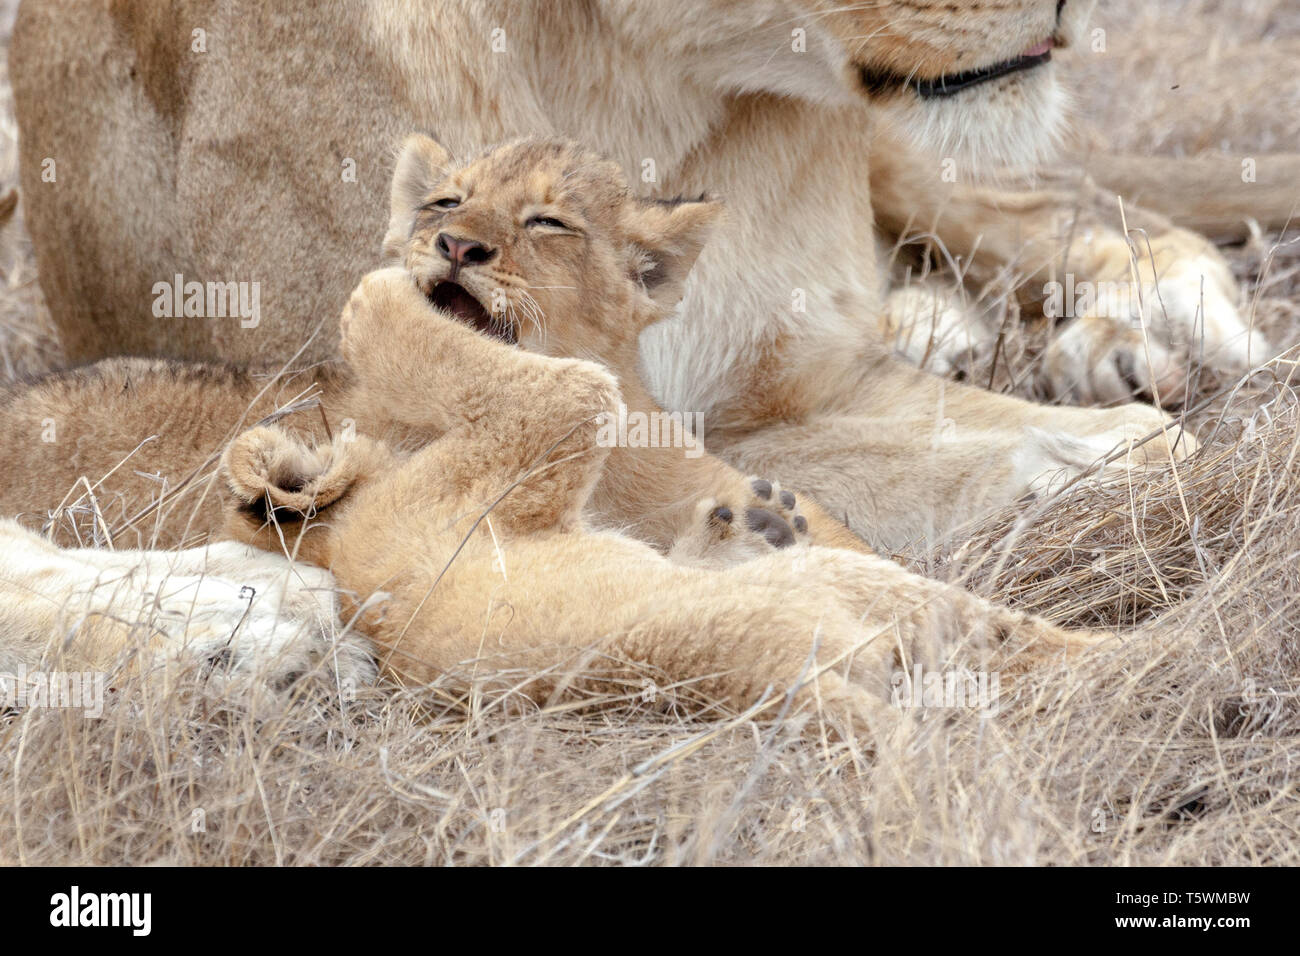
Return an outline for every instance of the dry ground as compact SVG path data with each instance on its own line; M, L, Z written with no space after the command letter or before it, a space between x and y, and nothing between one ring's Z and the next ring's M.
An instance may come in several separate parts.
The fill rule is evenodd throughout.
M220 697L192 676L169 685L123 682L101 721L52 710L0 718L0 863L743 863L1300 864L1300 648L1295 621L1300 590L1300 408L1288 364L1281 365L1238 390L1206 380L1191 413L1208 448L1178 472L1079 492L988 521L961 546L914 559L919 567L1064 621L1124 628L1124 640L1077 665L1006 685L998 714L984 720L968 709L904 711L900 728L869 760L859 747L822 738L813 716L785 723L678 705L686 690L642 701L639 684L580 715L563 707L523 708L497 695L461 699L444 688L376 689L338 707L307 689L292 700L256 690ZM1300 150L1300 10L1292 0L1164 0L1104 7L1108 53L1074 57L1080 113L1098 136L1122 149L1166 152ZM1300 342L1300 243L1293 237L1262 236L1230 253L1259 324L1279 342ZM0 347L5 376L57 361L29 257L18 234L4 252ZM0 113L0 175L13 172L12 119ZM1007 352L1005 385L1035 357L1033 341Z

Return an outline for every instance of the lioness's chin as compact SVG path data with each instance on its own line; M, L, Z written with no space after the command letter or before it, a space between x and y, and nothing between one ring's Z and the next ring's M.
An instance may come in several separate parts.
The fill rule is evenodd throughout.
M875 100L894 125L926 153L954 161L959 165L953 172L964 181L984 170L1010 166L1029 166L1049 159L1058 147L1068 104L1068 96L1056 77L1055 67L1049 63L968 87L950 95L925 97L908 88Z

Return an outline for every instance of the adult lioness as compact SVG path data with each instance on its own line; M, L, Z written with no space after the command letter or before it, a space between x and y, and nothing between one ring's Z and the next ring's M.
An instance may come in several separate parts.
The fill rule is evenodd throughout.
M430 138L415 134L403 146L392 185L385 253L405 266L434 302L472 326L534 351L600 360L619 376L625 403L606 426L603 439L613 450L592 498L591 521L626 531L667 553L695 523L695 506L701 498L724 498L740 509L737 518L780 548L806 536L820 544L867 550L865 544L815 505L764 479L746 477L705 451L699 435L680 419L667 422L641 382L636 343L640 331L668 317L721 206L708 199L664 203L633 196L616 165L562 140L528 140L500 146L459 166ZM288 419L291 428L328 431L330 420L347 435L359 430L395 442L428 439L426 415L418 413L419 433L412 435L411 410L400 404L375 404L356 391L349 369L330 362L300 374L144 359L110 359L10 390L0 401L0 429L14 439L0 447L0 513L34 512L41 518L68 505L94 516L87 529L121 543L115 529L142 545L170 546L215 529L220 520L217 498L208 494L208 481L223 443L251 423L281 417L308 398L319 400L326 417L300 411ZM732 562L740 555L693 552L693 563ZM618 428L632 417L658 423L637 431Z
M121 353L242 361L291 358L365 270L393 142L410 127L427 127L458 156L514 135L561 132L592 144L665 197L721 189L732 204L731 222L703 258L676 320L646 332L640 346L653 392L667 408L704 415L710 441L742 469L769 473L806 490L881 544L899 545L1017 496L1061 470L1076 471L1120 440L1164 425L1166 418L1145 406L1098 411L1042 408L942 382L895 361L879 333L884 300L873 223L934 229L953 253L981 263L1015 261L1039 287L1062 262L1062 234L1091 238L1069 248L1070 270L1079 281L1126 278L1126 238L1098 221L1064 226L1056 216L1069 197L1003 195L945 184L940 156L918 159L876 136L875 116L886 110L934 149L959 140L998 156L1046 142L1061 113L1051 49L1076 37L1086 4L1072 0L899 0L845 5L826 0L679 0L634 4L613 0L560 0L543 4L335 0L304 14L214 0L25 1L16 22L10 67L21 131L22 179L43 287L71 358ZM260 321L253 328L228 317L161 318L151 314L157 282L260 282ZM1179 300L1197 309L1202 274L1212 293L1217 269L1197 267L1206 244L1135 211L1129 224L1148 226L1159 263L1182 263ZM1160 377L1130 338L1121 376ZM328 357L334 341L329 324L301 353L306 360Z

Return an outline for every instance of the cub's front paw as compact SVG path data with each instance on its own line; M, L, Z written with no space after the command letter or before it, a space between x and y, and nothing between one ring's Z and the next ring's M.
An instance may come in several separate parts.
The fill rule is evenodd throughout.
M400 310L415 306L424 307L425 303L409 274L402 267L390 267L370 272L364 276L352 293L340 317L340 349L344 359L355 365L382 347L386 322Z

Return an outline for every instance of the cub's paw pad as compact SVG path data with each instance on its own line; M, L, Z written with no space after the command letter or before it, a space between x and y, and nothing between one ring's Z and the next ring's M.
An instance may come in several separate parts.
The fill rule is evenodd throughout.
M795 540L801 540L808 534L808 522L798 511L798 499L795 493L781 488L779 483L752 475L747 481L755 496L746 512L761 511L770 513L784 522L791 530ZM764 519L760 527L749 526L753 531L763 533L773 547L785 547L795 542L778 533L775 538L767 536L772 524Z
M764 508L747 508L746 513L746 525L752 531L760 535L774 548L784 548L795 544L795 534L789 523L777 513Z
M714 498L707 498L697 503L692 522L674 544L675 549L703 547L707 548L724 543L733 543L739 537L751 537L745 533L743 524L736 521L736 510Z
M725 567L765 556L775 549L787 548L807 539L808 522L789 506L794 496L765 479L747 480L733 491L733 496L703 499L697 503L692 521L674 541L669 553L670 558L680 563L704 567Z

